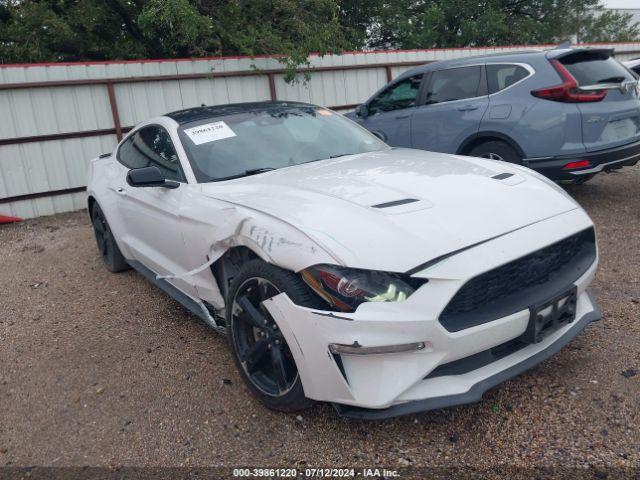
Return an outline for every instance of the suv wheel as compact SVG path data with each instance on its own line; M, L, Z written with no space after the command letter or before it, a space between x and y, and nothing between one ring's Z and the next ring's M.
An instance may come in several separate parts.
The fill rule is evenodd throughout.
M495 160L504 161L509 163L522 164L522 159L518 154L511 146L504 142L498 141L489 141L473 148L469 153L470 156L485 158Z

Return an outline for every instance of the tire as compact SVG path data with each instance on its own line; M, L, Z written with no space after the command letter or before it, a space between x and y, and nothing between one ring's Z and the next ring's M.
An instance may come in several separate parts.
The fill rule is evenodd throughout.
M286 293L295 304L313 308L323 308L322 302L297 275L260 260L252 260L243 265L231 284L226 302L227 336L236 365L244 381L253 394L268 408L284 412L292 412L307 408L314 403L305 397L297 366L285 339L274 320L261 304L265 300L282 292Z
M488 141L473 148L469 153L470 156L485 158L504 161L509 163L522 164L522 159L515 149L506 143L501 141Z
M123 256L119 248L107 221L99 205L95 203L92 208L91 217L98 250L105 265L110 272L115 273L131 269Z

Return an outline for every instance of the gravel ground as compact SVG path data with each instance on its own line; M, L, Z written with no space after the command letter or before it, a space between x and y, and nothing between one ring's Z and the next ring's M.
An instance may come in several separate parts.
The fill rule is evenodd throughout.
M236 371L224 340L135 272L112 275L101 265L85 211L48 217L0 228L0 465L185 466L359 466L363 467L444 466L485 468L505 465L524 467L596 466L608 468L640 466L640 432L639 421L640 371L640 252L640 166L609 175L602 175L585 185L568 190L588 211L598 226L601 262L594 290L606 319L590 326L562 352L527 373L488 392L481 403L373 423L340 419L328 405L318 405L299 416L269 412L251 397Z

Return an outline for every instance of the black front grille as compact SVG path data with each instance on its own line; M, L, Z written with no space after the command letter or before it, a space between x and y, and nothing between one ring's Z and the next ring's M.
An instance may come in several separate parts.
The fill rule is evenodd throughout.
M490 271L484 273L470 280L460 289L440 315L440 322L449 332L457 331L491 321L511 314L544 302L570 288L576 280L585 273L595 260L596 256L595 234L593 228L585 230Z

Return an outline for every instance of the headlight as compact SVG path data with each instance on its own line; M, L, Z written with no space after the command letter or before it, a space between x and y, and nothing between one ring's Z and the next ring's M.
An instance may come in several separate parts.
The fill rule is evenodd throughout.
M306 283L332 306L340 310L349 312L354 311L362 302L397 302L405 300L414 292L418 285L427 281L420 279L412 279L393 273L366 270L354 269L331 265L317 265L303 270L301 274Z

